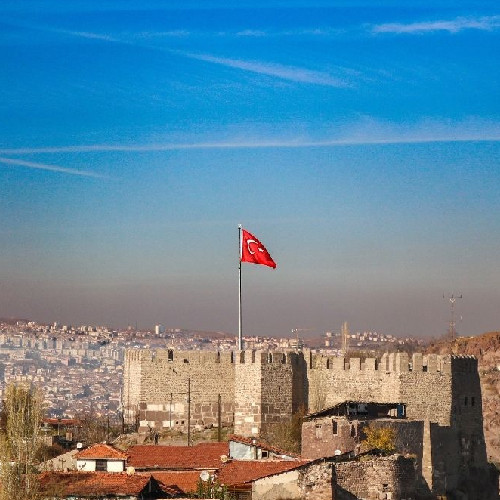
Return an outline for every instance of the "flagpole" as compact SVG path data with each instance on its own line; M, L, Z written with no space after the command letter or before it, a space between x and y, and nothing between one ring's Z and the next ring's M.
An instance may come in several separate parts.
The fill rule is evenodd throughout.
M242 225L240 224L238 225L239 237L239 295L239 318L238 341L238 349L240 352L243 348L242 331L242 281L241 274L242 240Z

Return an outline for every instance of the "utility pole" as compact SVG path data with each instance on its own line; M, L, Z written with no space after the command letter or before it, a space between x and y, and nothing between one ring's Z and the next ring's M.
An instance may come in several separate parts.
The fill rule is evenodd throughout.
M456 338L456 324L455 320L454 311L455 303L457 299L462 299L462 294L458 295L451 294L446 297L443 293L443 299L448 298L450 305L450 318L448 330L448 338L452 343Z
M217 431L218 438L218 442L221 442L222 440L222 432L221 425L222 427L221 418L221 394L218 394L218 433Z
M187 421L188 419L187 445L190 446L191 444L191 391L190 378L188 378L188 393L187 397L188 411L188 416Z

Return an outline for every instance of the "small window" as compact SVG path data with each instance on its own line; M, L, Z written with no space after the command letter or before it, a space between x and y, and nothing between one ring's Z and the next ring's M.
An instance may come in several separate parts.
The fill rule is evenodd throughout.
M351 425L351 437L356 437L357 433L357 429L355 425L353 425L355 424Z
M268 458L269 456L269 452L266 450L262 450L261 453L262 458Z
M469 397L465 396L464 401L464 406L467 406L468 404L468 398Z
M471 397L471 406L474 406L475 404L475 397Z
M168 350L168 361L173 361L174 355L173 350Z
M107 471L107 461L103 459L98 459L96 460L95 469L97 471Z
M316 424L315 427L315 432L317 440L322 438L322 425L320 424Z
M335 435L339 434L338 433L338 425L337 421L333 420L332 421L332 433Z

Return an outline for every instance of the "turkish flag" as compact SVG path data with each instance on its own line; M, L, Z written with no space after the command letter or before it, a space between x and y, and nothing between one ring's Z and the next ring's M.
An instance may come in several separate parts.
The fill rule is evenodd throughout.
M242 229L242 234L240 254L240 258L241 262L246 262L263 265L274 268L276 268L276 264L263 244L253 235L244 229Z

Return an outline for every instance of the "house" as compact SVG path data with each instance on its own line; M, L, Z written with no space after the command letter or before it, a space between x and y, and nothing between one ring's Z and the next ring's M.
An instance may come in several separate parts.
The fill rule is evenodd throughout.
M170 471L174 470L179 471L185 470L214 471L219 468L229 453L229 447L227 442L211 442L209 443L200 443L194 446L172 446L134 445L127 450L127 465L137 471Z
M222 485L226 486L236 500L273 500L281 498L289 500L329 500L333 498L334 485L332 477L332 465L322 460L315 461L303 460L269 460L245 461L233 460L223 465L216 476L217 481Z
M229 437L229 458L237 460L254 460L267 459L290 460L297 458L297 455L269 445L268 444L253 437L252 438L233 435Z
M164 471L142 472L136 472L136 474L143 475L147 477L153 476L158 481L167 487L175 491L180 491L183 497L197 491L198 485L203 473L198 470L183 470L181 471Z
M76 461L76 467L78 471L93 472L107 472L111 473L116 472L124 472L128 455L125 453L105 443L100 443L91 446L79 452L75 455Z
M45 472L40 477L41 490L47 498L89 500L101 499L138 500L153 500L179 497L181 493L177 489L167 487L151 476L145 476L133 474L121 473L91 472Z
M401 423L405 430L413 426L413 422L407 421L405 417L406 407L401 403L390 403L358 402L346 401L320 411L305 415L302 427L302 457L312 459L342 455L346 453L357 454L360 450L360 443L364 437L363 432L364 427L374 422L381 426L385 425L390 426L397 431Z

